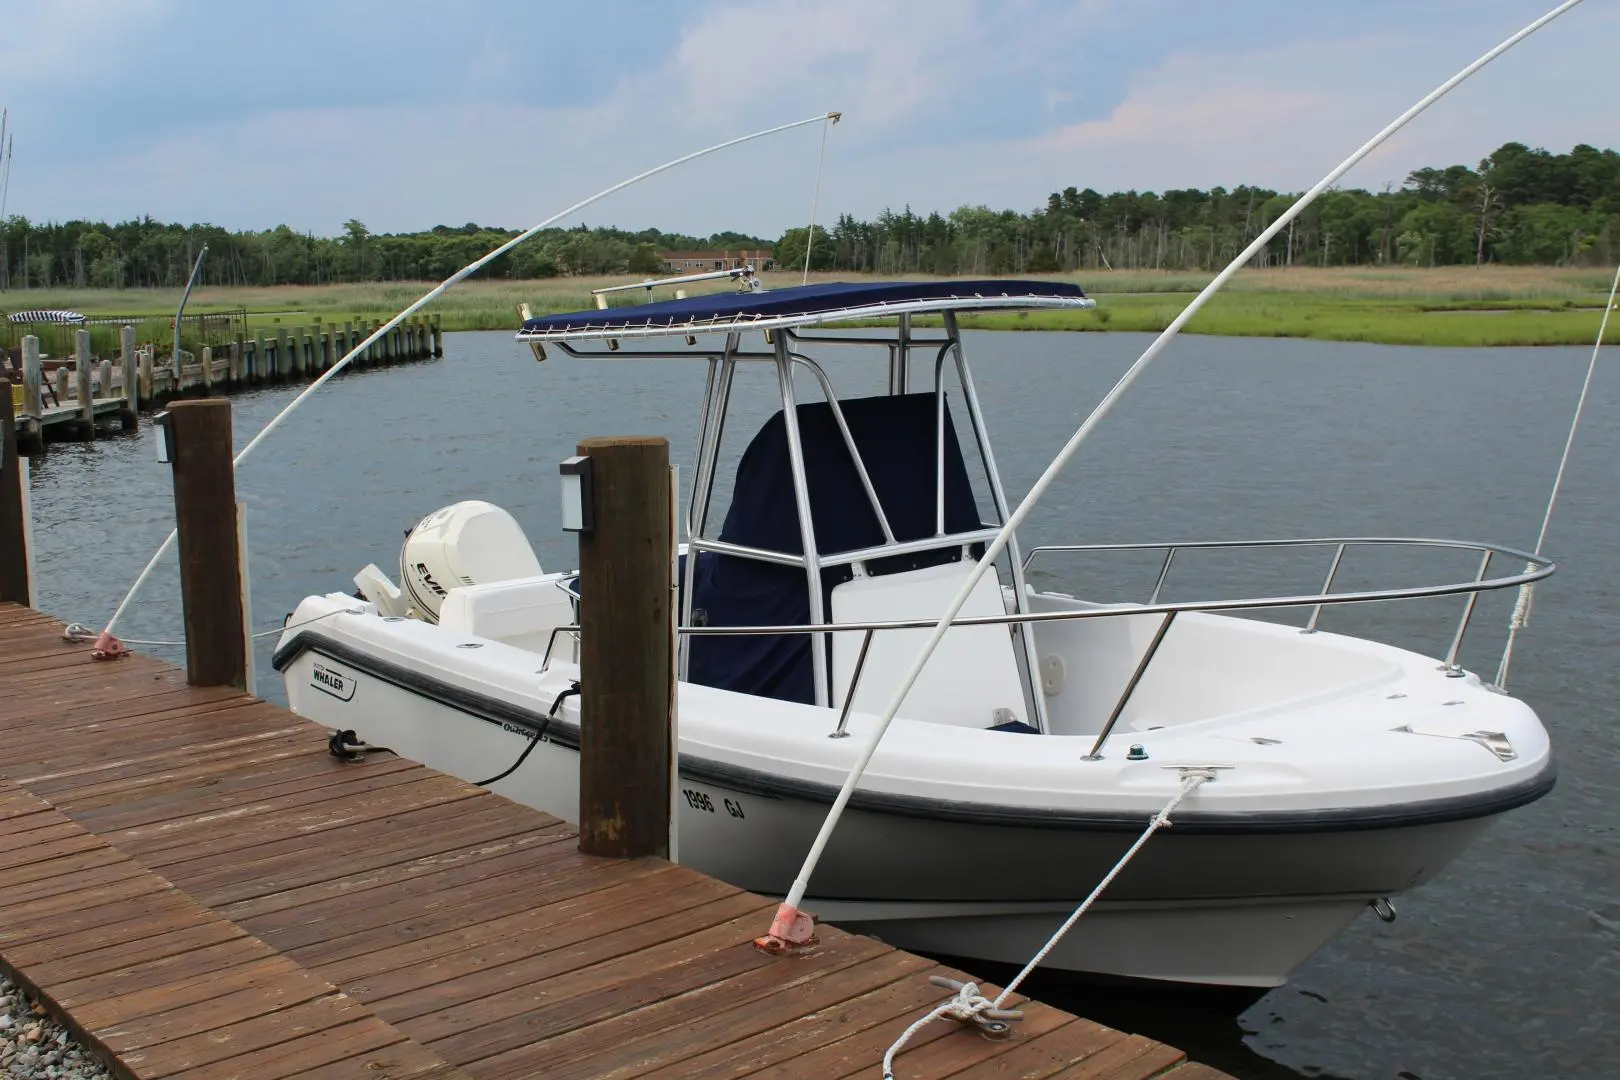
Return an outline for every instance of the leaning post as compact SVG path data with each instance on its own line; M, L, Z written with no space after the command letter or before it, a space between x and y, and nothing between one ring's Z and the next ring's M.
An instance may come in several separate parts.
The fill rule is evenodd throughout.
M666 439L655 437L590 438L577 445L590 481L568 486L579 493L579 588L588 601L581 605L580 714L580 850L587 854L618 857L669 856L674 747L673 708L674 636L671 607L672 582L669 447Z
M187 682L195 686L232 686L247 690L248 643L232 456L231 408L228 399L209 398L175 403L165 415L164 437L172 466L187 663Z

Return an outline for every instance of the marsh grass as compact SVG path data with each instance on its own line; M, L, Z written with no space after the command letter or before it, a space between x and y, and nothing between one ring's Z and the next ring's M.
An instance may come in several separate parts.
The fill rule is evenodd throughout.
M1596 332L1610 275L1602 269L1492 266L1480 268L1305 268L1242 271L1188 326L1189 333L1281 337L1448 346L1579 344L1590 342ZM997 329L1161 331L1211 276L1147 271L1089 271L1075 277L1099 302L1095 312L1041 312L963 317L963 326ZM393 283L197 289L188 304L188 314L247 308L250 331L390 317L430 288L430 283ZM639 279L619 277L466 282L426 309L440 316L445 330L516 329L519 303L528 302L536 315L594 307L590 289ZM54 290L13 291L0 295L0 310L60 308L143 317L142 340L166 340L168 321L180 297L178 290ZM798 274L764 274L767 288L798 284ZM686 286L691 294L729 289L721 280ZM641 302L640 291L616 294L615 304ZM851 275L817 274L811 280L842 280Z

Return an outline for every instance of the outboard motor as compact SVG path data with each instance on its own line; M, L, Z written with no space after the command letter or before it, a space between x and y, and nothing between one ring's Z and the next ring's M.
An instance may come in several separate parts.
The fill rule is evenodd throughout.
M476 500L456 503L427 515L407 534L400 555L401 580L418 618L436 624L444 597L455 587L541 576L542 568L522 528L507 511L490 503Z

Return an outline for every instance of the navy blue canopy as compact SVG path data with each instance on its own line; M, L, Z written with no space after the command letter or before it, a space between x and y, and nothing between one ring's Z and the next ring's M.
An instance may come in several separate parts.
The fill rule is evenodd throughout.
M924 393L843 400L841 409L896 540L904 542L936 535L936 419L934 394ZM825 555L882 545L884 537L829 405L821 402L798 405L797 411L814 534L819 552ZM704 551L698 555L693 592L693 623L716 626L805 625L811 621L805 569ZM779 410L758 432L742 454L720 540L795 555L803 550L784 416ZM785 700L814 703L814 683L808 634L772 636L696 636L691 639L689 677L693 683ZM983 527L948 406L944 426L945 532L969 532ZM868 561L869 574L892 573L960 559L962 546L943 541L942 548ZM823 609L830 619L830 590L853 575L847 564L822 570Z
M759 329L834 321L880 318L915 312L1065 307L1082 309L1093 305L1078 286L1065 282L993 280L893 281L861 283L828 283L742 293L723 292L652 303L545 316L525 320L518 340L674 334L708 330Z

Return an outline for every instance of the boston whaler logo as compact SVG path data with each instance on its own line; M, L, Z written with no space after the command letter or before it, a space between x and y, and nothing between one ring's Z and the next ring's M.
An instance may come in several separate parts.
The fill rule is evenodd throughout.
M346 702L352 699L355 693L356 681L353 675L336 670L316 661L313 665L310 683L312 687Z

